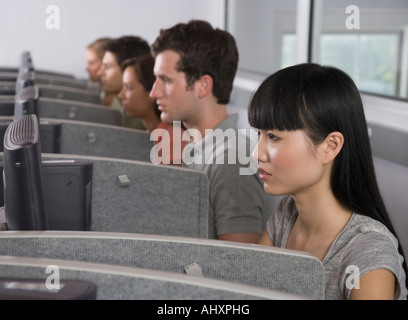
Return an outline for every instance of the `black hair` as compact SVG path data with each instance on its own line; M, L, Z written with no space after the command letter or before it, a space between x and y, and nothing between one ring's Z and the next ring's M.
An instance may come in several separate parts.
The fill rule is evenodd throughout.
M332 132L337 131L342 133L344 137L344 144L340 152L334 161L331 177L331 188L336 198L342 205L356 213L368 216L383 223L394 235L398 239L385 206L377 183L367 125L362 102L359 92L353 80L344 72L336 68L309 63L305 63L281 69L267 78L260 86L251 99L248 114L249 124L256 129L286 131L303 130L315 145L319 144ZM403 266L407 274L406 260ZM404 256L400 245L400 254Z
M138 82L140 82L146 91L150 92L152 88L155 81L155 77L153 72L155 60L151 54L147 54L142 56L130 58L124 61L121 65L122 73L127 67L131 67L136 77ZM158 108L156 100L154 104L154 109L157 117L160 119L161 112Z

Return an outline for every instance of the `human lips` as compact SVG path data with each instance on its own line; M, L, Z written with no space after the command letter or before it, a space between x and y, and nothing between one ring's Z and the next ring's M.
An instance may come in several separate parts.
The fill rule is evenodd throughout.
M102 88L105 88L107 83L107 80L105 79L101 79L100 81Z
M158 101L157 103L158 107L159 110L163 112L164 111L166 110L166 105L165 105L162 103Z
M258 167L259 175L260 179L264 181L268 180L272 175L266 171L261 167L260 166Z

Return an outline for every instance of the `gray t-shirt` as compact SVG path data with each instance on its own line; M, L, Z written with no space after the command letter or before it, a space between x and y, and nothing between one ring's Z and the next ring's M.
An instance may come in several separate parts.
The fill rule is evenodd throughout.
M191 169L197 170L206 174L209 180L209 238L215 238L219 235L229 233L262 233L266 222L276 205L274 198L265 193L262 182L259 178L257 171L257 163L252 159L250 149L250 142L248 138L239 134L245 134L237 129L237 115L233 114L229 116L212 130L197 144L191 143L184 148L183 155L183 165Z
M367 216L354 213L343 230L334 241L322 262L325 269L325 300L348 300L354 284L358 284L359 278L370 271L378 269L387 269L394 274L398 282L395 293L395 299L402 300L407 300L407 289L405 283L406 276L402 266L403 258L398 252L398 241L383 224ZM296 205L292 196L285 196L279 204L275 212L267 222L266 229L270 239L275 246L285 248L289 234L298 216Z

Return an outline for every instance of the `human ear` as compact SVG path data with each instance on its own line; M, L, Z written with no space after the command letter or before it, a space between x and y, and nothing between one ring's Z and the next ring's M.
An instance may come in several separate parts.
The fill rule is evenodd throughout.
M203 98L212 92L213 84L213 80L211 76L209 75L202 75L197 81L197 94L199 98Z
M331 132L325 139L321 145L322 155L322 161L325 165L326 164L334 160L335 158L340 152L343 146L344 142L344 137L342 133L338 132Z

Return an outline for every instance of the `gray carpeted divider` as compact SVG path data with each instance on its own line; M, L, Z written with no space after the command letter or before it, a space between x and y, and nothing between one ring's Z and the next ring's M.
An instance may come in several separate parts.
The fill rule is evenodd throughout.
M324 268L320 261L312 255L303 252L266 246L223 241L217 240L142 234L121 234L117 233L48 231L26 232L17 232L8 231L0 233L0 255L6 255L73 260L141 268L179 273L185 273L186 268L209 279L216 279L265 288L316 299L324 299Z
M150 140L150 134L144 131L116 126L86 122L63 120L58 120L61 124L61 154L72 154L98 156L150 162L150 152L154 143Z
M208 179L206 175L200 172L173 166L155 165L144 162L109 158L73 155L53 154L42 154L42 160L57 160L80 159L92 161L93 165L91 231L98 231L144 233L148 233L208 238Z
M59 281L62 285L64 280L71 280L91 282L96 285L96 299L103 300L179 300L241 300L268 299L272 300L303 299L302 297L254 287L217 280L200 278L166 272L99 264L49 259L39 259L4 256L0 256L0 272L2 280L10 278L17 279L41 279L45 282L42 290L48 290L46 286L47 276L56 277L55 273L46 274L47 266L52 266L54 271L58 269ZM248 312L248 308L242 309L242 313ZM2 295L8 290L2 288ZM59 289L54 289L56 293Z
M40 97L54 98L58 99L79 101L84 102L96 104L100 104L100 96L92 90L84 89L73 88L65 86L61 86L46 84L37 84L40 91Z
M102 105L98 104L79 101L74 101L54 98L40 97L39 100L39 115L40 119L46 118L57 119L61 119L100 123L119 126L122 126L122 116L120 111L106 107Z

